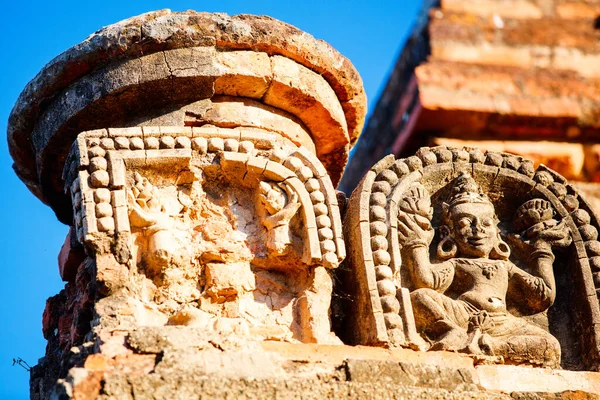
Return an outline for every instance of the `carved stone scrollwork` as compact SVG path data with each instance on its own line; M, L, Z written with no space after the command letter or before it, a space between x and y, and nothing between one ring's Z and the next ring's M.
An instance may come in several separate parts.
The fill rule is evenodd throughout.
M104 279L109 294L125 293L140 311L134 311L135 325L160 324L205 326L228 320L244 335L303 342L340 343L330 329L329 313L332 285L329 269L336 268L345 256L340 215L334 188L324 168L313 154L281 137L249 129L144 127L93 131L80 134L71 156L80 167L69 186L73 202L75 227L78 240L97 258L114 258L113 263L97 262L100 280ZM130 293L123 275L138 282L139 293ZM112 279L110 271L119 270L119 278Z
M351 196L344 224L350 251L344 288L358 299L350 308L356 315L345 322L351 335L346 339L358 344L411 347L423 350L445 350L463 352L488 362L596 369L600 363L597 345L600 332L597 328L599 307L596 295L598 261L597 221L586 203L562 177L541 165L536 171L530 162L513 155L469 149L421 148L416 156L398 160L389 155L374 166Z
M257 204L262 218L262 223L267 231L267 246L268 250L278 256L284 255L288 253L293 242L290 230L290 223L292 219L301 205L298 200L298 196L289 185L282 183L267 182L261 181L259 188L259 200Z

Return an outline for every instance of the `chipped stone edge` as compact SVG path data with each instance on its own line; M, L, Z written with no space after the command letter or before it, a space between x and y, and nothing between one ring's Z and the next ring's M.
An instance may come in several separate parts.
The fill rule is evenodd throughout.
M70 193L74 212L73 221L77 240L97 252L107 251L119 238L129 244L130 229L127 208L127 196L125 186L125 173L129 163L160 161L167 163L188 163L193 156L201 156L211 153L219 156L219 162L223 169L259 167L256 174L262 179L288 182L297 193L302 206L299 211L304 221L307 238L303 260L308 265L320 264L328 268L336 268L345 259L345 247L341 225L341 219L334 188L323 166L311 152L303 147L296 147L290 156L283 157L276 151L277 136L246 131L242 128L229 129L210 127L136 127L132 128L112 128L89 131L79 134L71 155L79 167L77 175L66 187ZM112 213L102 209L101 203L109 203L112 208ZM257 147L267 156L257 155ZM323 235L324 230L332 231Z

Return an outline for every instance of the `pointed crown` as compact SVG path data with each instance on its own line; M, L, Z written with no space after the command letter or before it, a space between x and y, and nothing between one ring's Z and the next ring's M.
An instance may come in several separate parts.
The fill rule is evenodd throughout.
M447 205L448 209L459 204L468 203L475 203L473 204L484 203L491 204L490 200L483 192L472 177L467 173L462 172L457 178L455 184L452 189L452 194L448 201Z

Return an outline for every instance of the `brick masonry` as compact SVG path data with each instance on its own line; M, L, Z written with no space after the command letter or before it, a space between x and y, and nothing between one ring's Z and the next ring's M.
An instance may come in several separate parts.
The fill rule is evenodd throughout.
M596 144L600 135L600 30L597 25L600 14L600 1L536 0L443 0L439 2L426 2L388 83L358 143L340 186L345 192L351 192L368 168L383 156L392 153L399 157L411 156L420 146L451 143L455 146L474 146L524 155L553 168L568 178L586 182L598 182L600 175L600 158ZM413 43L421 43L422 52L416 57Z

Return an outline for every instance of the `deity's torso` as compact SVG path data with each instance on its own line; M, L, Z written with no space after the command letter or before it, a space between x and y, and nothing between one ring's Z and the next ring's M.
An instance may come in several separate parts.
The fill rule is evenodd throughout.
M506 312L506 295L508 287L510 265L510 261L493 260L482 258L474 259L462 258L458 258L451 261L454 265L455 271L455 282L461 282L458 299L466 302L479 310L484 310L490 312Z

